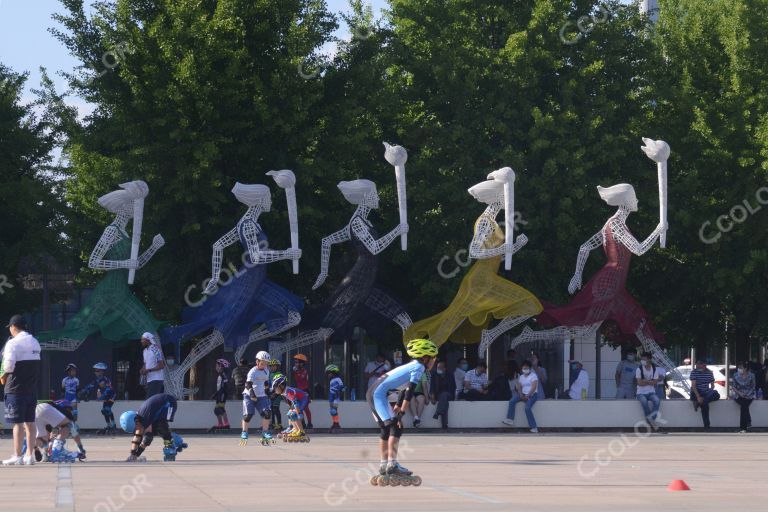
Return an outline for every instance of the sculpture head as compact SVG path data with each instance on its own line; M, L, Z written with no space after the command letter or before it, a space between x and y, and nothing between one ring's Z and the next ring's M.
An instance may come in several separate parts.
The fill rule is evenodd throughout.
M237 182L231 191L239 201L249 207L259 207L264 212L269 212L271 208L271 196L269 186L258 184L244 184Z
M480 202L488 204L493 204L500 203L503 209L504 199L504 183L494 179L490 179L477 184L468 189L468 191L474 198Z
M148 186L143 180L137 180L118 185L122 189L110 192L102 196L98 199L98 203L104 208L114 214L124 214L133 217L133 204L135 200L142 199L148 195Z
M610 206L615 206L624 207L633 212L638 210L638 201L634 189L631 185L624 183L605 188L600 186L597 187L597 188L601 198Z
M488 180L494 180L498 181L502 183L514 183L516 177L514 171L509 167L504 167L490 173L487 177Z
M354 205L363 205L376 210L379 206L379 198L375 182L365 179L359 179L351 181L341 181L337 185L347 201Z

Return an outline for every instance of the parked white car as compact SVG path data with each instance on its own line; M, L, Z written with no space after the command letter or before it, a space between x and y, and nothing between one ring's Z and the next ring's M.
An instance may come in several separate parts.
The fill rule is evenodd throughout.
M713 374L715 381L715 388L720 395L721 400L727 398L725 383L726 385L725 365L707 365L707 367ZM674 379L674 374L668 372L669 398L680 398L689 399L690 395L685 389L682 382L678 379ZM685 366L679 366L676 368L690 388L690 376L693 366L687 365ZM736 369L736 365L730 365L731 372Z

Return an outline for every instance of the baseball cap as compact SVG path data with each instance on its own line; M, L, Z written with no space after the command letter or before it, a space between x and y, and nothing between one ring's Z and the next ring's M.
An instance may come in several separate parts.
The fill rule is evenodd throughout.
M21 314L13 315L6 326L7 329L12 326L20 328L26 328L27 324L25 318Z
M149 332L146 332L142 334L141 338L143 339L147 339L151 344L155 344L156 342L155 338L153 334Z

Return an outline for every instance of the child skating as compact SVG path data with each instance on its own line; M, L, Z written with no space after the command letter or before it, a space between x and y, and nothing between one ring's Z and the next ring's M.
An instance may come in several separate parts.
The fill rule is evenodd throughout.
M329 379L329 392L328 396L329 408L329 412L331 416L332 422L329 433L333 434L337 434L342 432L339 420L338 410L342 396L344 385L342 380L339 376L341 372L338 366L334 364L330 364L324 368Z
M287 380L285 376L280 376L273 381L272 388L272 394L280 395L290 403L290 408L287 414L287 418L289 422L289 428L282 432L280 437L286 442L309 442L310 440L303 427L302 421L306 407L309 402L309 396L302 390L287 386Z
M71 404L73 417L73 421L77 422L78 414L77 408L78 398L78 393L80 386L80 382L77 376L77 365L70 363L66 366L65 373L65 377L63 378L61 386L63 394L63 399L68 401Z
M71 405L67 400L59 400L52 403L38 403L35 412L36 444L34 451L35 461L42 462L69 463L85 459L85 450L77 451L67 451L65 444L70 432L70 427L72 418Z
M303 354L297 354L293 357L294 363L292 377L295 388L304 392L307 396L309 402L311 402L309 375L306 365L308 362L308 357ZM312 419L312 415L308 404L304 411L306 419L306 429L313 429Z
M115 392L110 379L106 376L107 364L103 362L98 362L93 365L94 377L94 381L85 386L78 394L79 400L88 401L93 395L96 400L102 400L102 406L101 413L105 420L106 424L104 428L97 431L96 435L112 435L116 433L116 427L114 415L112 412L112 407L116 398L116 392Z
M116 427L115 418L112 409L116 397L116 393L112 387L111 382L108 378L102 376L97 379L96 399L102 401L102 406L101 413L105 420L106 424L104 429L97 431L97 435L114 435L116 432Z
M263 446L274 442L269 430L271 415L271 400L267 394L269 383L269 372L268 365L271 358L267 352L261 351L256 354L256 365L247 374L245 388L243 392L243 409L242 430L240 442L241 447L247 445L249 437L248 431L250 422L257 411L261 417L262 421L262 435L260 441Z
M380 441L381 461L379 473L371 478L371 484L381 486L394 485L420 485L422 480L397 462L397 450L403 430L402 417L407 410L415 388L419 382L423 373L433 366L438 350L432 341L421 339L409 341L406 347L406 352L413 360L388 372L377 379L369 389L366 397L375 419L381 429ZM388 392L392 389L403 389L397 404L391 406L388 400Z
M229 362L225 359L217 359L215 367L217 375L217 388L211 399L215 401L214 413L217 419L217 424L209 429L207 433L214 433L218 431L224 432L230 430L230 425L226 411L226 403L228 392L229 379L228 374Z
M163 452L165 461L175 461L177 453L188 447L181 437L171 431L169 423L172 423L177 409L177 402L175 396L165 393L161 393L152 396L144 402L138 411L125 411L120 418L120 426L125 432L133 434L130 454L126 462L146 462L146 458L141 455L152 442L155 435L159 435L163 438L164 444Z
M280 408L280 404L283 400L282 396L273 394L271 398L272 422L272 429L279 433L283 430L282 421L282 416ZM269 382L270 390L272 389L272 384L276 378L284 375L281 371L281 362L277 359L272 359L269 366L270 372L270 378Z

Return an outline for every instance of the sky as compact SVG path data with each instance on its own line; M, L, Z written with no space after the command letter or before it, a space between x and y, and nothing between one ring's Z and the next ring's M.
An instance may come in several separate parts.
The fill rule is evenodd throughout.
M30 102L34 97L30 90L39 86L41 74L39 70L41 66L46 68L49 76L54 80L57 92L61 93L68 90L66 82L60 75L60 71L72 72L79 62L69 54L67 49L47 29L59 26L50 16L54 13L60 13L65 11L58 0L0 0L0 62L17 72L30 72L22 102ZM87 115L93 109L81 99L71 96L66 99L69 104L77 107L81 117ZM348 0L327 0L328 9L336 13L348 10ZM381 10L388 6L386 0L367 0L377 18L381 16ZM345 26L337 31L336 36L345 40L350 36ZM90 0L86 0L86 5L90 5ZM323 51L334 51L330 48Z

